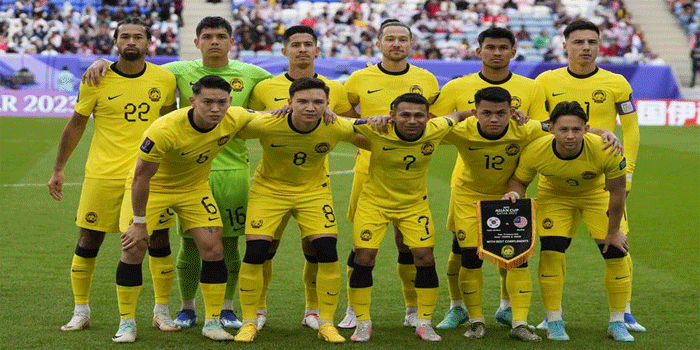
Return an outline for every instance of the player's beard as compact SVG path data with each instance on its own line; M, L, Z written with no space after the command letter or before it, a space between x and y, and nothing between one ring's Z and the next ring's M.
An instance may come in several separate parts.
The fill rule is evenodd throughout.
M128 61L135 61L140 59L144 56L144 52L141 51L137 49L135 51L133 50L128 50L130 51L124 50L119 50L119 55L123 58Z

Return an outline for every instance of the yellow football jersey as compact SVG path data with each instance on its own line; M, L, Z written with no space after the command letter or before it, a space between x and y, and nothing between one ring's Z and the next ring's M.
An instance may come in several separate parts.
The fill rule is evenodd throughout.
M262 81L255 86L253 90L248 104L249 108L260 111L277 109L287 104L289 96L289 88L294 80L286 73L275 76L276 77ZM329 88L329 109L337 114L342 114L349 111L352 107L348 101L347 93L343 84L325 77L321 75L315 74L314 77L324 81Z
M546 191L570 195L599 191L604 191L605 185L605 179L614 179L625 175L626 161L624 157L619 155L610 155L608 150L602 150L604 144L600 136L586 132L584 136L584 143L581 152L573 158L565 159L555 152L554 135L542 137L532 142L523 149L519 164L514 174L517 178L527 182L532 181L538 172L540 176L538 191Z
M158 171L152 178L150 182L150 190L185 190L201 188L208 188L208 181L212 160L235 135L238 131L259 114L239 107L230 107L221 122L212 129L206 130L197 127L193 119L193 109L189 106L172 112L154 122L152 126L145 131L143 141L140 147L139 157L143 160L160 164Z
M175 95L176 81L174 75L169 71L156 65L146 62L144 70L138 74L128 76L116 70L116 63L112 64L106 75L102 77L99 86L91 86L81 82L78 100L75 106L75 112L85 116L93 115L95 125L94 132L85 168L85 178L118 179L125 179L133 168L137 157L136 150L144 132L160 115L160 108L175 104Z
M334 123L326 125L321 119L314 130L307 132L298 131L293 125L289 114L285 119L269 115L254 120L238 133L238 137L249 139L258 138L263 150L262 159L254 174L253 182L277 192L290 192L294 193L305 192L324 186L328 186L328 173L325 166L328 153L341 141L351 142L355 139L353 122L339 117Z
M591 73L585 76L576 75L570 72L567 67L561 68L541 73L536 79L542 86L546 95L548 110L552 110L556 104L562 101L578 101L589 116L589 125L594 128L615 131L616 118L619 113L623 133L624 151L628 160L627 173L632 174L634 170L639 146L640 138L637 113L632 98L632 89L630 85L622 75L616 74L603 69L597 68Z
M467 166L462 166L459 172L453 173L452 186L458 186L476 194L491 195L499 195L508 192L508 181L517 166L522 149L533 140L550 134L546 131L547 125L535 120L531 120L520 127L517 121L510 120L506 129L500 136L492 137L482 134L477 118L470 118L458 124L445 136L444 141L456 146L460 154L461 164L467 164Z
M409 64L403 72L390 72L383 69L380 63L356 71L351 74L345 83L349 101L352 106L360 105L360 114L362 118L381 115L389 115L391 102L400 95L411 92L423 95L432 105L439 93L439 85L434 75L427 70ZM354 169L355 172L368 173L369 156L366 150L359 150Z
M474 96L477 91L484 88L496 86L508 90L511 95L512 99L511 105L513 109L519 110L534 119L543 120L548 119L548 114L545 108L545 98L544 91L540 85L534 80L516 74L510 73L507 78L501 81L493 81L486 78L480 73L475 73L449 81L442 89L439 96L431 108L431 112L436 115L440 116L449 114L455 111L467 111L475 108Z
M371 154L368 179L363 187L361 196L366 196L372 200L375 205L384 208L398 209L410 207L425 199L427 195L426 181L429 164L440 142L455 124L451 118L441 117L429 120L422 136L414 141L407 141L397 134L393 124L389 124L389 132L385 134L372 130L370 126L365 124L355 126L356 130L367 138L371 144Z

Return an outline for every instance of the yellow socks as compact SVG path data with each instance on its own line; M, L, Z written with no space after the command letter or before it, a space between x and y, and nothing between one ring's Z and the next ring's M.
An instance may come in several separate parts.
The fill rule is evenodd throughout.
M320 321L332 321L338 304L341 281L340 266L337 261L334 262L313 264L317 266L318 272L316 275L316 287L313 291L317 293L317 305L313 309L318 308Z
M319 309L319 298L317 294L317 276L319 268L319 264L315 262L308 261L309 257L307 257L307 261L305 261L303 273L303 280L305 291L305 304L307 310ZM338 274L339 272L339 266L338 268ZM337 276L340 278L340 275Z
M451 252L448 259L446 269L448 284L449 295L451 300L461 300L462 298L459 286L459 274L461 266L461 255L455 254Z
M510 297L513 318L512 318L513 322L518 321L526 322L531 301L532 291L532 283L528 266L523 268L515 268L507 270L507 274L505 279L507 291Z
M94 272L96 259L95 257L87 258L74 254L73 256L70 275L75 304L88 304L92 278Z
M171 294L173 279L174 281L174 268L172 255L168 254L167 256L159 257L149 256L149 268L152 278L155 299L155 303L158 304L168 305Z
M459 279L459 283L465 305L472 320L477 319L484 319L482 307L483 279L483 274L481 269L469 269L462 267L460 270Z
M545 311L556 311L561 310L561 304L566 268L565 254L561 252L546 250L540 252L540 259L538 271L538 278L542 294Z
M264 264L251 264L243 262L239 274L239 293L243 320L256 320L256 310L260 307L259 302L261 298L261 292L264 288L263 278ZM266 259L266 263L270 261Z
M610 312L620 312L624 313L630 292L631 286L630 269L628 265L628 257L619 258L605 259L605 273L604 277L605 281L605 287L607 292Z

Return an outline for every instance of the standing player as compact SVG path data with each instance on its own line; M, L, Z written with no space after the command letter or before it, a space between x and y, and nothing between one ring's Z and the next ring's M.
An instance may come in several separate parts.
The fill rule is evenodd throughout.
M329 87L328 106L333 113L354 118L357 114L348 101L345 87L340 83L329 79L314 72L314 60L320 51L317 45L317 37L312 28L303 25L289 27L284 34L284 46L281 51L288 59L289 71L271 79L265 80L256 85L250 97L249 108L256 110L275 110L287 106L289 98L289 88L293 82L300 78L307 77L314 77L323 81ZM306 306L302 325L318 330L318 302L315 283L318 265L313 247L307 239L302 239L302 246L303 252L306 259L303 276ZM272 259L279 245L280 239L287 221L283 221L279 230L275 233L270 250L263 265L263 288L257 311L258 329L262 328L266 321L267 315L266 301L267 293L272 273Z
M512 97L508 91L500 87L488 87L477 91L471 99L476 106L476 118L470 118L454 127L443 140L458 147L462 165L452 182L450 226L453 231L461 254L461 266L458 287L472 317L471 327L464 335L471 338L483 338L485 334L485 326L482 309L483 276L481 272L482 261L477 254L478 223L476 201L485 200L498 200L507 192L509 179L515 170L522 149L533 140L548 135L546 124L532 120L521 126L512 117ZM510 336L516 339L528 341L541 341L540 337L527 328L527 317L530 307L532 284L527 262L519 266L502 272L512 308L512 318L507 321L512 324ZM450 311L446 319L441 324L449 321Z
M435 101L439 92L439 85L434 75L427 70L408 64L407 59L410 53L413 38L410 28L397 20L390 19L383 22L378 33L377 47L382 51L382 62L353 72L345 83L351 105L359 107L362 118L379 115L388 115L390 111L387 101L392 101L399 96L406 93L416 93L422 95L431 103ZM396 245L399 251L397 268L401 281L406 309L405 326L413 326L417 317L417 294L413 286L416 275L413 257L408 247L402 243L401 233L395 228ZM359 150L354 169L354 174L348 213L348 220L353 221L358 203L358 199L369 173L370 152ZM355 314L349 305L345 317L338 326L342 328L351 328L355 326ZM351 251L348 261L348 277L351 273L354 265L354 253Z
M209 75L198 80L192 87L194 95L190 99L191 108L183 108L169 114L155 122L144 134L130 189L122 206L120 226L125 229L122 235L122 252L116 275L117 294L121 319L118 331L113 338L113 342L134 342L136 338L135 312L142 283L141 265L150 232L168 224L158 220L160 215L168 210L174 211L180 218L182 228L193 237L202 260L200 279L205 307L205 321L201 332L205 337L215 340L233 340L233 336L223 330L219 318L226 288L227 272L223 256L221 215L211 192L208 181L212 161L232 137L257 115L239 107L230 108L230 83L217 76Z
M73 318L60 329L66 331L82 330L90 324L89 294L97 255L105 236L105 232L119 232L119 211L124 193L124 186L129 170L136 161L136 148L143 133L157 117L175 109L175 80L172 74L166 70L144 61L144 56L151 41L150 29L137 18L129 18L120 22L114 32L114 42L117 47L119 56L118 61L107 68L102 86L96 88L81 83L79 99L75 107L75 112L64 130L51 177L48 183L49 192L54 199L61 201L64 178L63 169L69 157L81 138L90 115L94 114L95 130L85 168L85 177L75 223L81 228L71 267L71 281L75 304ZM149 251L149 258L155 293L154 324L162 330L170 331L179 329L169 316L168 308L173 270L167 231L155 232Z
M240 296L244 324L236 336L236 341L252 343L259 331L255 313L264 288L263 267L275 238L280 239L276 232L282 230L291 215L299 223L302 239L308 240L313 248L317 262L317 273L315 279L318 307L318 337L332 343L340 343L345 341L332 324L339 297L341 278L336 248L337 238L337 226L326 165L328 153L341 141L351 142L356 139L352 122L342 119L327 125L321 121L328 106L329 89L322 80L315 78L299 78L292 83L288 91L291 112L285 119L270 115L253 121L240 132L240 136L247 138L258 138L263 148L262 160L255 173L251 192L246 230L246 251L240 274Z
M625 177L626 159L619 155L611 155L603 149L603 142L600 137L586 133L589 128L587 115L579 103L563 101L554 107L549 121L551 136L541 138L529 144L523 151L517 169L509 181L509 192L504 195L503 199L515 200L525 196L526 187L539 172L540 176L538 187L538 230L540 234L541 248L538 275L548 321L547 338L560 341L569 341L561 314L561 301L566 270L565 253L578 229L581 219L585 222L590 236L596 241L605 261L605 285L608 297L610 316L608 335L618 341L626 342L635 341L624 325L625 306L631 287L631 277L626 256L629 248L627 238L620 226L625 204Z
M357 325L351 340L361 342L369 341L372 333L370 307L373 282L372 272L379 247L390 222L400 229L404 244L410 249L416 270L414 285L417 296L417 315L414 325L420 338L427 341L440 341L441 337L435 333L430 323L438 294L438 281L433 254L435 235L432 218L428 204L426 183L428 167L438 145L443 138L460 119L453 115L429 120L429 101L420 94L410 93L401 95L391 102L391 115L394 122L387 134L381 134L366 125L357 126L356 130L368 139L371 145L371 155L368 179L364 184L358 200L362 205L357 207L353 226L354 268L349 279L349 301L356 315Z
M431 108L431 112L436 115L443 115L457 111L468 111L476 108L474 96L476 92L487 87L497 86L507 90L511 96L511 105L514 110L518 110L531 117L540 120L546 120L545 99L543 90L534 80L512 73L509 69L509 64L516 53L515 38L512 32L504 28L492 27L480 33L478 37L479 46L476 51L483 64L480 72L455 79L445 84L436 102ZM459 179L466 173L463 157L458 157L452 174L451 185L453 193L450 202L447 227L454 235L452 250L447 263L447 274L451 305L442 322L437 325L437 329L453 329L471 318L472 336L479 338L483 335L484 316L481 308L483 275L481 269L481 260L476 257L475 240L470 239L469 253L474 254L468 259L476 264L461 273L460 264L463 260L460 245L467 242L458 240L454 211L456 186L465 184L466 179ZM505 270L501 268L501 299L499 308L496 313L496 320L511 327L512 313L511 302L506 286ZM460 290L460 281L469 285L473 293L465 294L464 299ZM468 305L465 311L465 301Z
M192 87L204 75L214 75L222 77L231 84L232 106L246 107L253 88L257 83L271 77L267 71L256 66L228 59L228 52L234 42L231 25L224 18L216 16L202 19L196 29L197 37L194 42L202 54L202 59L169 63L162 66L175 74L180 100L180 107L189 106L189 97L193 96ZM241 324L233 311L232 302L238 279L238 273L240 266L240 257L238 251L238 237L242 235L245 221L250 171L248 163L248 154L242 139L233 139L213 161L210 183L217 204L224 214L223 225L223 236L224 254L229 274L228 283L221 316L221 321L225 327L239 328ZM182 237L177 265L179 286L182 298L182 306L175 321L180 327L187 328L196 323L196 316L194 300L196 294L201 264L194 240L177 225L176 229ZM105 61L97 60L86 73L83 80L99 82L99 76L106 68Z
M623 134L624 152L628 161L627 170L627 195L631 189L632 177L636 163L640 139L638 117L633 103L631 86L623 76L598 68L595 62L597 57L600 40L598 27L592 23L584 20L576 20L566 27L564 31L565 41L563 45L569 60L568 67L544 72L536 78L545 91L549 108L562 101L577 101L583 106L590 119L591 127L615 132L616 116L619 115ZM630 292L625 312L625 325L632 332L646 332L645 327L638 323L631 314L630 302L632 297ZM621 224L625 232L629 231L626 212ZM633 268L631 257L627 253L626 258L630 267L630 276L632 276ZM544 322L537 327L546 328L546 323Z

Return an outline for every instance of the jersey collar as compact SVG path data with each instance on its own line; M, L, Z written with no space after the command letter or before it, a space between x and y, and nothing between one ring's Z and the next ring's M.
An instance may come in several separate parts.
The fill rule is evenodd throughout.
M285 72L284 74L285 78L291 82L293 82L296 80L290 76L288 72ZM314 73L313 78L318 78L318 74L316 73Z
M137 78L141 76L145 73L147 66L147 65L144 61L144 66L142 70L138 73L134 74L126 74L118 70L116 66L116 62L110 65L110 68L117 74L123 77L128 78Z
M395 126L394 125L394 130L396 135L400 140L408 142L415 142L422 138L425 132L425 128L422 132L418 137L412 140L407 138L399 132L397 127Z
M567 67L567 72L573 77L579 79L584 79L592 76L596 74L599 70L600 69L596 66L594 70L590 73L583 75L581 75L574 73Z
M582 153L585 147L585 140L584 138L581 149L578 153L573 156L569 157L565 157L559 154L556 149L556 141L552 139L552 149L556 157L562 160L568 161L569 160L573 160L579 157Z
M410 67L410 64L407 63L405 69L401 71L397 72L392 72L388 71L382 67L381 63L380 61L377 65L378 69L383 73L389 75L394 75L396 76L405 74L409 71Z
M310 130L305 132L299 130L293 125L292 120L291 112L287 115L287 119L289 127L294 131L300 134L308 134L312 132L317 129L321 122L323 118L320 118L317 124Z
M507 76L507 77L500 81L497 81L491 80L487 78L483 75L481 71L478 74L479 77L486 82L493 85L498 85L503 84L509 81L514 73L510 72L509 73Z
M477 120L477 128L479 135L488 140L498 140L502 138L508 132L510 123L507 124L506 127L503 132L498 135L494 136L491 136L484 133L483 132L480 125Z
M189 123L195 130L201 133L207 133L216 128L216 125L213 127L209 129L204 129L197 126L194 121L193 112L193 108L191 108L187 113Z

